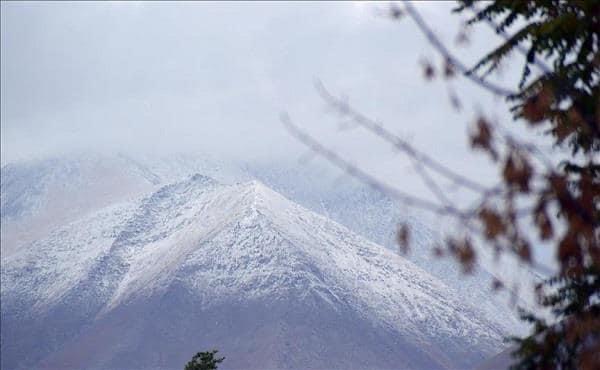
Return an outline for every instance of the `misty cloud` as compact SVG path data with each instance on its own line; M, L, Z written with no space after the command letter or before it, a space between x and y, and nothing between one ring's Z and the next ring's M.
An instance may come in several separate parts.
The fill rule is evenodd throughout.
M81 151L145 153L202 152L223 160L259 161L271 166L293 168L308 150L289 135L278 120L284 110L299 124L331 148L384 181L420 196L432 197L408 161L378 139L361 130L339 130L340 119L330 113L312 85L317 77L333 92L345 95L352 105L464 175L492 182L497 172L483 156L473 154L467 143L467 125L483 110L500 121L510 122L506 104L459 80L447 85L440 81L425 82L418 62L424 58L440 62L430 45L410 20L393 21L380 14L385 4L336 2L330 3L86 2L1 2L1 152L3 165L13 161ZM452 46L462 19L450 14L451 3L418 3L419 10L446 43ZM472 46L456 50L461 59L470 64L499 42L488 28L471 33ZM448 98L448 89L459 91L465 107L460 114L453 110ZM503 84L510 86L521 67L516 63L513 69L504 69ZM314 159L313 163L339 175L322 160ZM452 199L462 199L463 194L451 193Z
M466 141L466 124L483 105L500 117L506 116L506 106L467 84L453 83L467 99L481 106L465 106L465 114L457 114L450 106L446 85L424 82L418 60L425 57L435 61L435 53L408 18L397 23L381 15L385 4L343 3L132 3L74 3L2 2L2 162L80 150L108 152L208 152L221 158L291 162L308 151L285 131L278 118L284 110L299 124L335 150L384 179L397 182L419 193L423 186L413 175L410 163L374 137L360 130L339 131L339 119L330 113L314 88L313 81L320 78L331 91L347 96L351 104L460 171L487 179L493 173L483 157L472 155ZM419 3L420 10L445 41L452 44L461 19L450 16L450 4ZM461 57L471 62L494 42L490 31L473 34L473 47L461 50Z

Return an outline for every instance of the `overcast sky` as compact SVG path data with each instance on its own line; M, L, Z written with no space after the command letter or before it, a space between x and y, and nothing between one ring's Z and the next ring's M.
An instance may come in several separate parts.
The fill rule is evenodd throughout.
M457 82L453 87L464 97L462 113L454 112L448 98L448 86L441 82L425 82L419 62L425 58L439 62L434 51L409 18L394 22L380 14L387 4L338 2L326 3L206 3L63 2L47 3L37 2L2 2L1 34L2 90L1 101L2 163L74 150L96 150L108 152L149 151L155 152L192 151L208 152L217 157L282 162L300 157L307 150L285 131L279 120L280 112L287 111L296 122L333 149L382 178L418 190L423 186L412 178L408 163L380 141L361 130L339 131L337 118L328 113L313 84L319 78L332 92L344 95L354 106L452 167L469 175L486 178L493 172L482 155L473 155L467 147L467 126L482 108L501 119L507 119L505 104L468 84ZM450 13L451 2L418 3L419 10L444 41L452 47L462 19ZM500 41L488 30L479 28L471 34L472 46L456 50L459 56L469 63Z
M379 140L362 130L339 131L339 119L330 113L314 88L314 79L320 79L331 92L345 96L352 105L460 173L483 182L492 182L497 172L482 154L475 154L468 148L467 129L481 111L511 127L506 103L461 80L448 85L440 81L424 82L420 60L427 59L439 63L439 58L411 20L393 21L381 14L388 4L339 2L325 3L294 2L236 3L181 2L16 2L1 2L1 163L92 150L106 153L150 153L201 152L226 161L247 160L293 168L308 151L284 130L279 118L284 111L299 125L332 149L381 180L419 196L432 198L406 159ZM501 42L487 27L473 29L469 48L457 48L454 41L463 18L450 12L453 5L448 2L418 3L417 7L442 40L468 65ZM520 67L517 62L499 78L504 85L513 87ZM448 88L453 88L462 96L463 110L458 114L449 103ZM460 203L469 198L446 187L449 196ZM325 162L315 158L312 165L318 166Z

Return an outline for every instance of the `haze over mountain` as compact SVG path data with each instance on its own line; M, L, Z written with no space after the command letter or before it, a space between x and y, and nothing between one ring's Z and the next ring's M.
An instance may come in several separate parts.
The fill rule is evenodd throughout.
M516 305L532 306L531 285L540 277L510 261L497 264L489 252L479 250L480 264L472 276L464 276L454 260L433 258L431 249L452 225L439 223L352 179L319 158L301 166L296 159L316 157L286 131L279 119L282 110L323 145L381 180L418 197L432 196L408 158L360 128L352 129L346 119L333 113L311 83L317 78L333 94L459 174L491 186L502 176L485 156L474 154L468 138L469 125L485 111L501 124L514 120L506 106L460 78L446 81L445 87L423 81L421 59L436 61L424 35L412 23L387 19L387 5L363 2L279 3L140 2L64 3L0 2L2 72L0 102L1 227L2 369L63 368L129 369L180 368L196 351L216 347L227 357L224 368L297 369L369 368L464 369L504 349L502 337L526 332L516 316ZM443 42L452 45L465 20L449 16L452 4L419 1L415 5ZM460 48L460 60L471 65L502 39L485 26L471 33L469 47ZM398 256L395 232L400 221L411 225L411 254ZM441 179L440 185L455 204L474 201L473 194ZM518 82L522 70L509 62L501 76L487 76L505 87ZM493 293L491 286L494 276L501 276L508 289ZM551 249L537 248L543 263L555 261ZM450 97L456 95L464 102L458 115ZM539 131L518 137L543 137Z
M486 250L480 251L481 267L473 276L465 276L451 259L433 257L432 248L441 236L435 225L429 225L430 219L403 206L392 199L348 177L341 180L326 168L288 163L257 163L216 159L208 154L156 155L152 156L106 155L76 152L71 154L40 160L10 163L2 168L2 252L9 253L17 244L32 240L57 226L75 219L91 211L116 202L141 196L163 185L178 181L197 173L205 174L225 183L243 182L257 179L294 201L313 211L339 222L355 232L376 243L397 251L396 232L399 222L409 223L413 230L411 237L413 246L407 257L421 267L467 295L479 295L481 302L512 325L521 326L515 319L514 308L507 309L510 298L506 292L492 292L491 285L492 276L503 276L518 289L535 282L539 277L511 261L497 262ZM521 304L532 306L533 297L520 294Z
M6 165L2 170L2 331L3 369L40 368L177 368L196 349L215 346L228 355L227 368L355 368L392 369L400 362L405 369L467 368L501 349L503 337L523 329L503 296L493 296L487 291L489 274L485 270L464 287L459 286L452 261L427 259L427 252L409 255L421 268L325 217L307 210L250 178L262 178L314 209L315 194L320 194L321 213L362 231L370 230L369 238L384 240L391 231L386 229L399 215L390 202L364 189L353 192L351 186L327 198L327 191L301 192L308 184L291 187L293 177L277 176L266 168L226 165L205 157L134 159L124 156L107 157L91 155ZM419 231L414 237L418 245L426 246L433 236L414 219ZM221 181L244 180L236 185L224 185L206 176L188 174L198 171L219 177ZM377 230L387 230L385 235L376 235ZM360 224L359 212L367 225Z
M229 355L226 368L317 368L396 368L400 363L406 369L464 368L493 353L501 344L504 328L483 315L443 283L406 260L358 236L342 226L297 205L255 181L236 185L221 185L208 177L197 175L187 180L162 187L143 199L112 204L53 231L46 237L21 247L2 260L2 318L3 368L29 368L33 365L45 368L177 368L198 347L215 346Z

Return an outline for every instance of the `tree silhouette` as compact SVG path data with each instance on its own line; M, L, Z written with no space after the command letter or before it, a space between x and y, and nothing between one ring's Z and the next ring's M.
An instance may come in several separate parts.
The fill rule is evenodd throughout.
M196 353L192 358L185 366L184 370L216 370L219 364L225 360L225 357L220 357L222 358L215 357L219 350L210 350L212 351L200 352Z

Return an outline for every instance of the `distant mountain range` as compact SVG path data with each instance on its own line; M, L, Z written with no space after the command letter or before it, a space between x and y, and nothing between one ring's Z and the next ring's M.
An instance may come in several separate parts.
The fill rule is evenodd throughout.
M179 369L196 351L216 347L227 357L222 369L468 369L503 349L503 337L523 329L502 297L489 294L489 272L483 269L463 287L452 262L432 260L423 251L410 255L410 261L358 234L380 241L390 237L387 228L401 217L391 201L363 188L343 187L334 194L298 181L294 188L294 177L261 168L222 165L207 159L187 158L156 160L90 156L5 165L2 169L1 199L2 223L2 252L1 269L2 369ZM434 237L416 219L416 243L425 245ZM289 199L269 188L265 183L283 192ZM361 226L361 216L369 226Z

